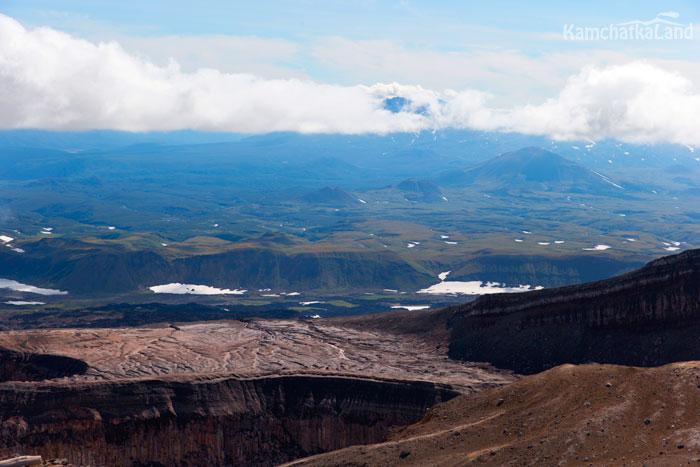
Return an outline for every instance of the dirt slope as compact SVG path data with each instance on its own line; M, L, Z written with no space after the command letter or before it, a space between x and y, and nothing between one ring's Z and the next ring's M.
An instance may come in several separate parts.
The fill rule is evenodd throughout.
M286 465L302 466L382 466L409 465L422 466L497 465L531 466L578 465L612 466L633 465L659 466L697 464L700 459L700 362L672 364L656 368L642 368L592 364L578 366L563 365L503 387L459 397L430 409L422 421L394 432L383 444L357 446L296 461Z

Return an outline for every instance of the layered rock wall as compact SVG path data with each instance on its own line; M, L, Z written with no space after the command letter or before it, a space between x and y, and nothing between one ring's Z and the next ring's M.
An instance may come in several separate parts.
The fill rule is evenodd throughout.
M411 424L420 420L429 406L455 397L458 393L450 388L425 382L322 376L281 376L249 379L233 378L202 378L188 381L168 380L115 381L95 383L48 382L44 383L8 382L0 384L0 456L31 452L50 458L66 458L72 463L84 465L224 465L228 466L273 465L292 459L356 444L380 442L390 426Z
M451 331L450 357L472 361L487 361L498 367L511 369L520 373L534 373L560 364L594 362L644 366L658 365L676 361L700 359L700 254L700 250L691 250L678 255L663 258L629 274L605 280L579 285L515 294L503 294L484 296L469 304L449 309L448 325Z

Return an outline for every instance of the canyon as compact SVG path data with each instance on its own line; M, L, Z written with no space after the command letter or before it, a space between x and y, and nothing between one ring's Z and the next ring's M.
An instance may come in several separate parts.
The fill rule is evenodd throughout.
M379 442L390 427L418 422L429 407L463 394L514 381L514 375L487 366L450 361L438 340L388 334L331 323L290 320L233 320L179 325L165 324L136 328L23 330L0 333L0 345L15 364L3 364L0 385L1 457L30 451L46 458L64 458L77 465L273 465L296 458L358 444Z
M672 363L700 359L696 337L700 328L700 251L693 250L657 260L632 273L586 284L514 294L487 295L467 304L434 310L405 311L328 319L248 319L90 328L17 329L0 332L0 408L0 455L37 454L85 465L275 465L289 461L301 465L423 465L434 460L437 465L452 465L459 459L494 465L538 465L554 457L567 465L595 458L615 463L623 457L653 462L663 451L667 461L700 454L692 441L695 424L679 410L697 398L697 363ZM606 448L603 441L611 433L626 444Z

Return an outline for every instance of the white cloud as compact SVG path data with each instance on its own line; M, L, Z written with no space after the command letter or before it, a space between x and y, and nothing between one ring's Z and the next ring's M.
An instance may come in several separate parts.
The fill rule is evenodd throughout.
M698 79L697 64L682 62L629 62L621 65L589 66L564 81L545 72L558 61L555 54L538 61L512 52L490 53L474 58L452 53L452 65L464 70L464 81L499 81L517 89L519 74L527 81L540 81L561 89L557 96L536 104L497 108L489 104L499 97L473 89L439 91L416 85L386 84L346 86L323 84L299 78L261 78L252 74L223 72L212 68L200 68L185 73L175 61L159 67L141 54L129 54L116 42L95 44L48 28L27 29L9 17L0 16L0 128L33 127L66 130L105 128L135 131L191 129L251 133L281 131L355 133L409 131L434 128L456 127L550 135L559 139L590 137L596 139L608 137L637 142L665 141L695 145L700 144L700 95L689 77ZM337 63L397 67L416 56L401 55L400 50L379 42L375 48L387 47L400 55L393 64L380 62L386 51L374 56L364 46L355 51L346 43ZM293 56L298 51L290 44L279 44L282 49L275 52L275 41L260 40L267 48L267 59L261 60L261 66ZM383 109L383 99L399 95L412 101L412 110L424 110L423 115L407 111L394 114ZM239 54L249 63L254 53L246 49L254 38L240 42L223 38L216 39L234 55ZM425 53L419 63L428 75L451 65L437 55ZM158 50L173 41L171 46L195 49L203 44L193 39L171 38L148 43ZM581 56L559 66L580 69ZM476 67L469 71L472 58Z
M425 125L425 118L407 113L393 114L381 108L380 101L360 86L337 86L296 79L261 79L249 74L232 74L204 68L185 74L174 61L165 67L159 67L137 56L127 54L117 42L94 44L48 28L27 29L11 18L0 15L0 100L3 110L0 114L0 126L7 128L33 127L69 130L104 128L133 131L170 130L183 128L250 133L270 131L331 132L356 133L368 132L415 131Z
M569 79L557 97L547 99L543 104L520 106L509 109L495 109L488 106L489 95L475 90L435 92L414 86L386 85L375 85L372 89L380 94L398 94L411 99L418 106L427 107L434 127L461 127L492 131L513 131L528 134L548 135L556 139L613 138L640 143L664 141L682 144L700 144L700 95L691 81L681 75L644 62L633 62L628 64L603 67L587 67Z
M681 75L644 62L632 63L601 68L589 67L571 78L558 96L540 105L527 106L513 110L504 119L503 126L516 131L527 133L549 134L558 139L565 139L589 137L598 138L616 138L631 142L646 142L665 141L683 144L698 144L700 140L700 95L691 81Z

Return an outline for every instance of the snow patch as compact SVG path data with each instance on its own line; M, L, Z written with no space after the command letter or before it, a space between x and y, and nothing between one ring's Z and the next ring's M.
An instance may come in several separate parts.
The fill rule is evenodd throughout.
M391 305L392 310L393 309L404 309L410 311L429 309L431 305Z
M46 302L34 301L26 301L16 300L14 301L8 301L4 302L5 304L18 306L33 305L44 305L45 303Z
M603 244L599 244L592 248L583 248L584 251L601 251L609 249L611 246Z
M451 272L452 271L446 271L438 274L438 279L439 277L440 281L444 281Z
M244 294L247 290L239 289L221 289L205 285L186 284L176 283L168 283L170 284L158 285L149 287L149 289L155 293L176 294L210 295L219 295L228 294L239 295Z
M33 286L25 284L12 280L4 279L0 279L0 289L10 289L15 291L33 293L43 295L65 295L69 292L54 289L50 289L40 288Z
M542 286L532 287L529 285L520 285L516 287L508 287L503 284L496 282L468 281L464 282L460 281L442 281L427 288L419 290L417 293L437 295L453 294L472 295L482 295L498 293L510 293L523 292L542 289Z
M623 187L619 185L612 182L608 177L593 170L589 170L593 173L598 176L605 182L620 189L624 189ZM611 159L607 162L612 163Z

